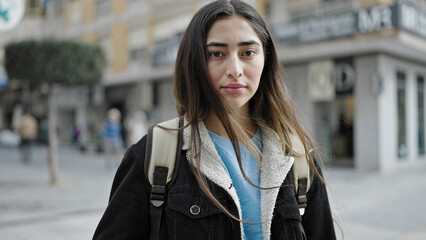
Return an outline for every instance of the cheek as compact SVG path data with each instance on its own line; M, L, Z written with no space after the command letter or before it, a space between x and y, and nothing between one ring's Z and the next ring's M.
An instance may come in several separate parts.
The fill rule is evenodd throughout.
M261 76L263 71L264 65L263 58L262 61L259 61L250 68L249 69L250 78L255 82L258 84L259 84Z
M220 69L218 67L211 63L207 63L207 67L208 73L210 80L213 85L220 80Z

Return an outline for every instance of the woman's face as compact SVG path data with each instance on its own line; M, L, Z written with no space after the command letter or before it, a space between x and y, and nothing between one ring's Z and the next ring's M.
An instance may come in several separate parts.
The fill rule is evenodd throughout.
M214 23L208 33L206 41L208 56L207 64L208 72L211 82L214 87L219 93L224 103L243 113L248 113L248 105L249 101L254 95L258 88L264 64L264 55L262 43L248 21L242 16L235 16L221 18Z

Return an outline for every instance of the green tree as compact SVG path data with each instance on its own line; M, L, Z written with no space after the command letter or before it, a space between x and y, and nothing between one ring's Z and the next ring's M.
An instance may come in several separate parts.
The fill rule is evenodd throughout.
M49 147L49 170L51 183L55 185L58 181L58 155L57 153L58 143L56 131L56 122L53 121L54 111L52 104L52 91L55 84L70 85L93 85L99 82L102 78L103 69L105 65L105 58L102 49L96 45L92 45L80 42L65 40L26 40L24 41L11 43L5 46L5 67L10 79L20 81L24 84L34 87L43 87L47 93L48 125Z

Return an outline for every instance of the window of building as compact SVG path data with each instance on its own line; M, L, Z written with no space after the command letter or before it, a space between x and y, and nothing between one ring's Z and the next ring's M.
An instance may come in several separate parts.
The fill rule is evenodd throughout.
M417 78L417 97L418 105L417 103L418 109L418 154L421 156L425 155L425 93L424 95L425 90L424 81L424 77L419 75Z
M128 56L130 64L135 64L139 66L147 64L150 59L149 52L147 48L148 42L148 33L147 28L139 22L132 22L129 24L130 26L128 43L128 47L129 51Z
M397 116L398 136L398 144L397 149L399 158L402 159L406 158L408 154L407 140L406 137L407 136L406 129L406 75L404 72L397 71L397 110L398 118Z
M129 57L131 61L138 61L136 62L144 61L147 57L147 49L145 48L134 48L130 50L130 52Z
M42 13L42 8L40 0L27 0L26 15L31 16L40 16Z
M111 11L111 0L97 0L96 5L96 11L98 16L108 15Z
M38 8L39 6L39 0L29 0L29 7L32 8Z
M62 16L63 4L63 2L61 1L57 1L55 2L54 3L54 12L53 12L55 16Z
M58 18L62 17L62 15L63 1L45 1L45 13L47 17L52 18Z

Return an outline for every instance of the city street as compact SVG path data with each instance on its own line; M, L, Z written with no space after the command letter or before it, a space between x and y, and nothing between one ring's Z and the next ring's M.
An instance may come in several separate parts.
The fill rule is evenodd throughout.
M53 187L48 184L48 169L45 149L39 146L34 149L32 162L26 165L20 162L17 148L0 147L0 235L2 240L18 240L23 239L40 240L53 240L90 239L107 203L110 188L115 171L113 167L107 167L102 156L95 153L81 153L71 147L64 147L59 150L60 162L60 182L58 186ZM426 197L426 163L421 163L415 168L411 167L390 173L361 173L348 169L338 168L325 170L334 216L344 232L344 240L415 240L426 239L426 208L424 204ZM341 232L337 227L338 239L342 239Z
M60 180L58 186L52 187L49 183L48 167L45 148L40 147L34 148L32 162L27 165L21 164L17 148L2 148L0 150L0 238L4 240L31 239L90 239L107 203L110 189L115 171L112 166L106 167L103 156L95 153L82 153L70 147L59 149L59 172Z
M344 239L351 240L422 240L426 239L426 209L425 205L426 193L426 166L424 162L413 168L413 167L389 173L358 173L348 169L330 169L326 171L326 175L329 186L329 195L336 220L341 225L344 232ZM337 235L340 234L338 228L336 228ZM343 237L338 236L340 240Z

